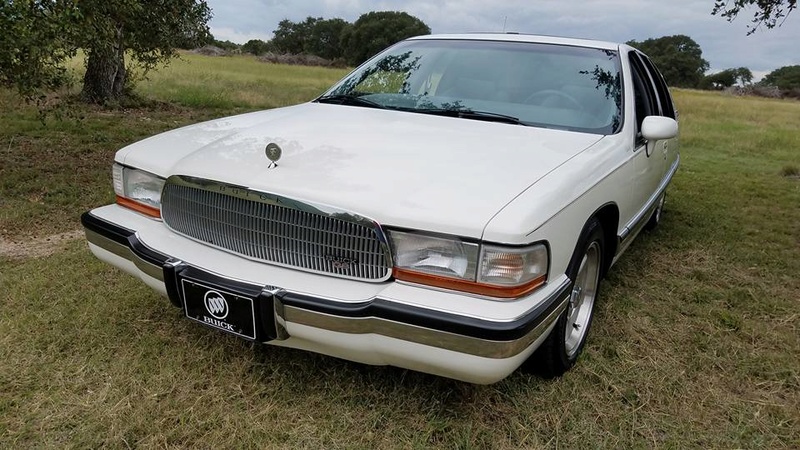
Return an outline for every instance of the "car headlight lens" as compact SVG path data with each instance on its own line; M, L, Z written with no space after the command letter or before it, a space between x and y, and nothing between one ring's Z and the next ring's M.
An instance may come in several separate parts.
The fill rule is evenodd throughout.
M152 217L160 218L161 194L165 180L162 178L148 172L123 166L118 164L114 164L112 171L114 189L117 197L117 203Z
M545 283L547 276L549 258L547 248L543 243L522 247L514 247L466 242L458 238L431 236L421 233L393 231L389 233L394 253L395 266L394 271L395 279L500 298L515 298L525 295Z
M391 236L395 252L395 263L397 267L401 268L444 277L474 280L476 273L476 265L479 249L478 244L465 242L455 239L435 237L416 233L392 232Z
M480 269L478 276L478 282L505 286L517 286L529 283L547 276L548 260L547 248L541 244L519 248L512 248L493 245L482 245Z

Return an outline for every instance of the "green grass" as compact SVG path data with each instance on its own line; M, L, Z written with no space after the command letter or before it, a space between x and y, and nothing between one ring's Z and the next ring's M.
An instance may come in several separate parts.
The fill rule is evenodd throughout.
M785 168L800 166L800 103L679 90L675 96L681 114L682 166L669 190L664 220L658 230L641 236L606 279L589 343L577 367L559 380L545 380L519 372L493 386L476 386L394 368L364 366L296 350L253 346L186 321L179 311L144 285L93 258L79 241L48 258L0 259L0 448L47 447L422 448L608 447L613 448L800 448L800 179L785 175ZM15 239L75 229L80 212L111 200L109 165L115 149L152 133L219 115L307 100L341 75L341 71L266 65L244 58L207 58L192 56L138 85L149 98L178 103L127 110L81 109L84 120L39 124L33 110L17 105L7 92L0 99L0 233Z
M313 99L327 89L332 83L345 75L348 70L313 67L299 67L256 62L257 58L249 56L227 57L210 57L183 52L181 58L170 63L169 70L148 73L148 79L138 83L139 91L143 94L194 108L241 108L264 109L290 105Z

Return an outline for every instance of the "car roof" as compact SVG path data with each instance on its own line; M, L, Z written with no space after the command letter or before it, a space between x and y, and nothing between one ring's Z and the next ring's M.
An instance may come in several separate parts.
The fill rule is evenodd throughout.
M468 33L464 34L441 34L417 36L408 40L478 40L497 41L538 43L564 45L602 49L605 50L619 50L620 44L616 43L596 40L551 36L514 33Z

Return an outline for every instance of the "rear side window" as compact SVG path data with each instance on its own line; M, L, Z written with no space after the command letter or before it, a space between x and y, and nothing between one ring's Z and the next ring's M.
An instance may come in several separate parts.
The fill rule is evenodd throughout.
M652 62L645 56L640 54L638 55L648 71L655 86L661 108L661 115L675 119L676 115L673 102L667 85L663 77Z
M633 85L635 97L636 121L636 129L637 137L640 133L642 123L645 117L652 115L660 115L658 99L649 76L641 60L637 57L635 53L629 53L629 59L632 70Z

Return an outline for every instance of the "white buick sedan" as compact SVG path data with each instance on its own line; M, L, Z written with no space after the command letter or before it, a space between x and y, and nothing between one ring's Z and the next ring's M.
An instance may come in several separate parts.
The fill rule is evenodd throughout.
M163 294L192 321L260 343L304 349L367 364L392 365L480 384L498 382L521 366L557 377L573 366L587 342L601 279L641 230L659 224L666 189L679 164L676 111L664 80L647 56L624 44L515 34L427 35L400 42L369 60L315 100L305 104L215 120L161 134L118 150L112 172L116 203L94 209L81 216L90 249L99 258L132 274Z

